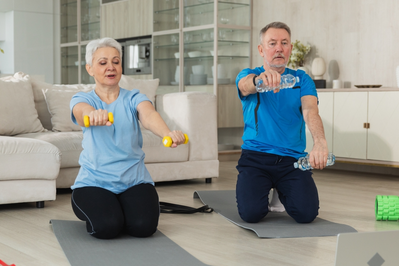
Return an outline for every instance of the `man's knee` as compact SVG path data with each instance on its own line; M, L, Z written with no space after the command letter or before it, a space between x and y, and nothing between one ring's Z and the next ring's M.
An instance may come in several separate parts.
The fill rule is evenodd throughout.
M238 210L239 214L242 220L249 223L257 223L261 220L267 215L268 211L268 209L263 209L250 206L248 207L240 207L239 205Z
M315 220L318 215L318 208L316 209L308 209L300 211L298 211L291 213L287 213L298 223L310 223Z

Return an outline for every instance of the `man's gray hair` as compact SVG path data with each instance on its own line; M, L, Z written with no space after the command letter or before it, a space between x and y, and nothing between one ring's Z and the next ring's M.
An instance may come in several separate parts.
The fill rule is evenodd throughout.
M285 29L288 33L291 38L291 31L289 27L285 23L281 22L273 22L271 23L270 23L260 30L259 36L260 44L262 44L263 35L265 34L268 29L272 28L281 29Z
M105 37L106 38L92 40L92 41L87 44L86 49L86 56L85 54L86 64L92 65L93 55L97 49L107 47L112 47L118 50L120 56L122 56L122 49L120 44L115 40L113 38Z

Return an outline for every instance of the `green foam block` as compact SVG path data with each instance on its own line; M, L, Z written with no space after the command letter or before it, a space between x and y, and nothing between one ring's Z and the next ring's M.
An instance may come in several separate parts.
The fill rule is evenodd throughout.
M386 220L395 221L399 220L399 196L387 196L377 195L376 197L375 206L375 210L376 220Z

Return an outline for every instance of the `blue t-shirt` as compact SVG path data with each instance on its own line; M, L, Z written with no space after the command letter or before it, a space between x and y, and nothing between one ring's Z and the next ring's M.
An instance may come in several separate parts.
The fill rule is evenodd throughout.
M263 66L252 69L246 68L240 72L236 79L236 83L238 94L242 104L244 121L244 129L242 149L250 150L274 154L282 156L289 156L297 158L306 155L306 145L305 122L302 114L301 101L301 97L308 95L318 96L313 80L302 70L294 70L286 68L282 75L289 74L300 78L299 82L291 89L284 89L277 93L271 91L262 93L257 93L246 96L242 96L238 88L238 84L240 80L250 74L260 75L264 70Z
M103 102L97 95L94 90L88 93L80 92L74 95L70 103L71 110L77 104L83 102L88 103L96 109L103 109L113 113L114 117L114 123L110 126L100 126L82 127L84 137L82 142L83 150L78 161L81 167L72 189L89 186L100 187L118 194L133 186L143 183L154 183L144 163L145 154L142 149L143 141L138 118L137 107L139 103L150 100L144 94L140 94L138 89L130 91L121 88L118 98L110 104ZM71 111L72 120L77 125L76 119Z

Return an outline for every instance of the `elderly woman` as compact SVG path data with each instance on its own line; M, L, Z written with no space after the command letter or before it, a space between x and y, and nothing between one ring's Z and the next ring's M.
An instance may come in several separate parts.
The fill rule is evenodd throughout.
M111 37L91 41L86 48L86 71L95 78L96 85L95 89L89 93L80 92L73 96L70 104L72 121L83 128L83 149L79 161L81 168L74 184L71 201L74 212L78 218L86 222L86 226L88 233L97 238L106 239L114 238L124 231L135 237L147 237L156 232L160 213L158 196L151 177L145 166L144 161L145 154L142 150L142 137L139 125L139 120L144 127L160 137L169 136L173 142L172 147L182 144L185 139L184 134L180 131L171 131L145 95L136 90L129 91L119 87L122 71L121 45ZM89 116L90 127L84 127L84 116ZM108 120L108 112L114 113L114 123Z

